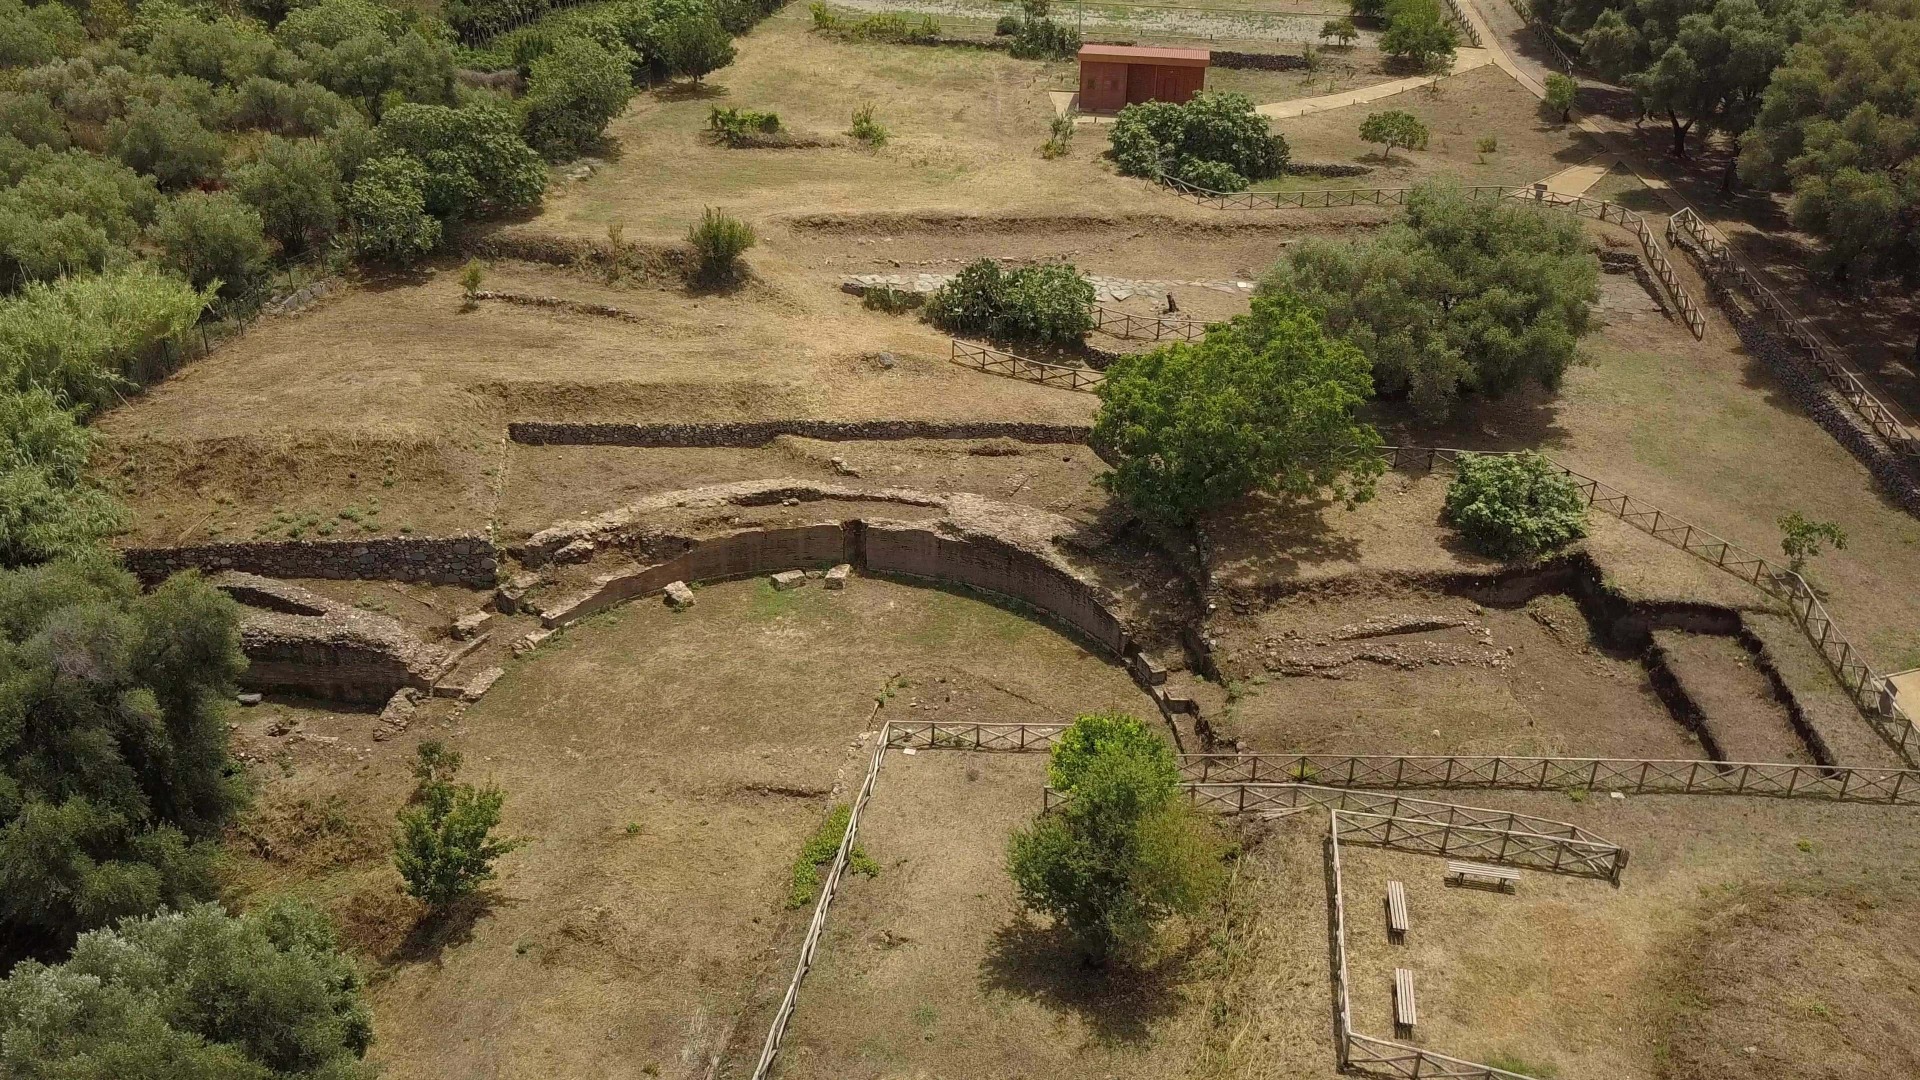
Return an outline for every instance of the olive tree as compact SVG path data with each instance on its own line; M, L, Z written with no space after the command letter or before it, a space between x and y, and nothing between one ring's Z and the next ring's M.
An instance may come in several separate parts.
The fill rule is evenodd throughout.
M633 90L629 72L633 55L623 47L619 54L585 37L566 36L532 65L526 95L522 102L526 142L550 159L561 160L589 151L598 144L609 121L623 110Z
M416 776L419 782L414 801L400 810L394 842L394 862L408 893L438 912L473 893L479 885L495 876L493 860L515 849L520 842L494 837L505 796L497 786L478 787L453 780L459 768L458 754L449 755L439 743L423 743L417 753Z
M1366 142L1379 144L1383 147L1382 156L1390 159L1393 148L1424 149L1429 139L1429 132L1425 124L1411 113L1400 109L1368 114L1359 127L1359 135Z

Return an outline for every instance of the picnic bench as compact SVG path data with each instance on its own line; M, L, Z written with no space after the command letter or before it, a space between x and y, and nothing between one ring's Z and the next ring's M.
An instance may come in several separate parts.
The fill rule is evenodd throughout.
M1394 1008L1396 1035L1402 1037L1410 1036L1417 1022L1417 1014L1413 986L1413 975L1410 969L1396 968L1394 972Z
M1389 941L1396 943L1402 942L1409 928L1408 907L1403 883L1397 880L1391 880L1387 883L1386 904Z
M1507 892L1515 892L1521 873L1515 869L1465 861L1448 861L1445 882L1462 886L1472 885Z

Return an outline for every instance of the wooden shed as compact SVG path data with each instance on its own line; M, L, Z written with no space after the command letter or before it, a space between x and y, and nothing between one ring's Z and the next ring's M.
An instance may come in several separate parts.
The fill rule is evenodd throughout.
M1185 103L1203 88L1211 53L1207 50L1083 44L1078 54L1080 73L1079 109L1090 112L1114 112L1127 105L1150 101Z

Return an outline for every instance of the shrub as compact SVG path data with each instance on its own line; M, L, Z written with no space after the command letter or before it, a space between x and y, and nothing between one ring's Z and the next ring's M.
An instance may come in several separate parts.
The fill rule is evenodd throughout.
M17 0L4 0L0 5L0 68L11 69L34 67L78 52L87 40L86 30L72 7L57 3L24 5Z
M0 91L0 134L9 135L26 147L44 147L57 151L66 149L70 141L63 117L44 93Z
M1081 46L1081 36L1074 27L1058 23L1044 16L1029 16L1021 21L1009 50L1011 57L1022 59L1065 59L1073 56Z
M1382 394L1407 394L1416 413L1431 423L1445 418L1465 392L1495 397L1526 383L1554 389L1576 355L1578 339L1592 328L1592 306L1597 298L1598 264L1576 222L1533 207L1476 202L1449 184L1423 184L1410 193L1401 220L1358 242L1306 239L1291 247L1258 287L1261 294L1299 296L1322 314L1327 331L1355 343L1371 362L1375 385Z
M485 277L485 266L478 259L469 259L467 263L463 266L460 279L465 299L470 304L475 300Z
M929 298L926 305L928 321L952 333L977 335L995 339L1050 345L1078 343L1092 328L1093 286L1069 264L1049 264L1004 271L993 260L982 258L970 264Z
M1530 451L1512 455L1466 455L1461 458L1446 497L1445 515L1473 548L1489 556L1508 560L1533 558L1586 535L1586 502L1575 482L1548 460Z
M1379 18L1383 16L1386 9L1386 0L1350 0L1350 8L1352 15L1356 17Z
M1049 137L1043 144L1040 151L1043 158L1049 160L1057 159L1069 153L1073 136L1076 128L1076 113L1068 113L1054 116L1049 123Z
M1203 90L1185 105L1151 101L1125 107L1110 130L1111 153L1122 174L1155 178L1175 176L1201 168L1191 162L1216 162L1248 181L1268 179L1283 172L1289 151L1284 139L1271 133L1266 119L1255 112L1253 102L1243 94ZM1211 173L1212 178L1223 178L1223 174Z
M1118 752L1140 755L1149 759L1163 759L1177 769L1177 762L1171 745L1136 717L1116 710L1079 714L1069 727L1061 733L1050 753L1047 784L1059 792L1072 792L1103 754Z
M136 171L153 177L162 188L177 189L188 187L218 175L226 145L217 134L206 129L192 112L172 103L149 104L135 104L124 118L114 120L107 128L108 153Z
M598 146L608 123L624 109L633 91L629 71L633 56L623 48L619 55L586 38L569 35L532 65L526 96L522 101L526 142L549 159L560 160L584 153Z
M660 56L672 72L690 77L697 83L707 74L731 63L735 54L730 35L710 11L698 11L677 16L665 25L659 35Z
M1198 915L1222 886L1224 847L1208 821L1178 797L1179 771L1171 752L1136 739L1096 741L1074 768L1069 802L1057 811L1044 814L1010 838L1007 869L1025 906L1055 918L1074 937L1091 963L1103 964L1116 955L1128 959L1151 941L1156 925L1174 914Z
M235 919L211 903L131 920L81 936L67 960L52 967L29 961L15 968L0 985L0 1071L15 1077L191 1077L263 1080L373 1080L377 1070L361 1061L372 1039L372 1019L356 964L340 952L324 916L302 905L278 904Z
M732 282L739 274L739 257L756 243L755 233L748 224L720 210L708 206L704 211L701 221L690 227L688 240L696 255L700 280L712 283Z
M1179 525L1190 523L1208 510L1260 490L1302 496L1329 488L1352 504L1371 497L1374 480L1382 470L1377 432L1354 417L1373 389L1365 356L1352 345L1323 334L1313 309L1284 294L1255 297L1252 313L1211 327L1198 344L1175 344L1116 360L1107 370L1090 441L1112 465L1101 484L1147 519Z
M782 129L778 114L731 107L714 107L710 112L708 122L709 131L721 141L731 146L740 146L750 144L756 135L776 133Z
M1425 124L1412 114L1401 110L1391 110L1370 114L1360 123L1359 134L1363 141L1383 145L1383 156L1390 158L1393 148L1424 149L1430 136Z
M291 141L270 135L262 143L252 161L233 169L233 192L259 212L266 235L278 243L284 252L296 254L327 241L337 227L341 187L339 166L325 144L312 140Z
M365 161L347 195L347 217L353 229L353 245L357 254L367 259L405 265L425 255L439 243L442 224L426 212L427 171L418 160L401 153Z
M245 801L244 778L228 754L224 707L243 668L236 604L195 574L177 575L147 594L130 575L102 558L0 572L0 686L8 687L8 711L33 722L12 724L0 752L0 867L6 868L6 902L0 905L0 942L7 959L62 950L74 935L128 917L211 895L212 865L222 828Z
M877 149L885 145L889 138L889 131L875 119L875 105L870 102L862 105L853 112L848 135L872 148Z
M1008 14L997 18L994 31L995 36L1011 36L1019 32L1023 21L1019 16Z
M1810 559L1821 554L1825 543L1829 543L1837 550L1846 550L1848 539L1845 532L1837 523L1809 520L1798 511L1793 511L1781 518L1779 524L1782 531L1781 549L1790 558L1790 569L1796 574L1802 572Z
M1389 26L1380 39L1381 52L1402 59L1422 70L1438 70L1451 64L1457 44L1456 34L1438 0L1390 0L1383 12Z
M450 764L443 759L430 763L416 793L416 802L400 809L394 842L394 862L408 893L438 911L472 894L480 884L495 877L494 860L518 847L521 842L492 836L499 822L505 794L492 784L482 788L452 781L458 766L457 757ZM419 754L425 764L428 752L424 743Z
M1249 180L1224 162L1207 160L1187 155L1177 160L1171 173L1182 182L1196 188L1214 192L1228 193L1241 191L1249 186Z
M15 566L83 555L100 539L118 532L127 522L125 510L111 496L90 481L85 470L96 437L45 388L33 387L23 390L0 389L0 566Z
M231 127L260 129L284 135L320 135L333 128L350 107L344 99L316 83L302 82L291 85L256 75L240 86L227 106L227 124Z
M228 193L189 192L176 197L163 209L154 236L161 249L163 264L181 274L197 288L215 288L228 297L247 294L258 282L269 255L261 214L251 206Z
M424 166L426 212L440 219L464 218L529 206L539 201L549 174L545 165L520 136L518 119L504 108L479 103L460 108L409 103L389 108L374 131L373 150L381 156L404 152Z
M813 901L821 884L820 867L835 860L851 818L851 807L845 803L835 805L821 825L802 847L789 870L789 889L785 904L788 909L799 909ZM880 867L857 843L850 849L846 869L870 878L877 876Z
M839 26L840 21L822 0L812 0L809 6L813 29L817 31L833 30Z
M1557 72L1551 72L1546 75L1544 105L1550 112L1558 113L1562 122L1568 121L1577 96L1578 82L1570 76Z
M869 288L862 296L862 306L867 309L879 311L889 314L897 314L922 306L926 299L924 295L916 292L884 287Z
M1350 46L1359 35L1358 29L1351 18L1335 18L1324 22L1319 35L1324 39L1333 39L1342 47Z
M1498 141L1496 136L1483 136L1476 141L1476 151L1483 158L1498 151Z
M111 404L144 373L143 364L195 325L212 297L151 263L139 260L98 273L25 284L16 295L0 300L0 385L46 387L64 404L93 409Z

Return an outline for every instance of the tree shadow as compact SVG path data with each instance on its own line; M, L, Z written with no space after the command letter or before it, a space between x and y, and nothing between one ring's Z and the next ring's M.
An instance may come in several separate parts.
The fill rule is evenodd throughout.
M1037 1003L1055 1012L1076 1014L1092 1031L1095 1041L1106 1046L1141 1046L1150 1041L1155 1024L1176 1014L1181 999L1175 988L1191 961L1196 947L1180 950L1143 969L1112 963L1102 969L1088 966L1064 929L1040 925L1023 914L995 931L980 969L979 982L985 992L1007 994Z
M728 96L730 92L726 87L713 84L689 82L669 82L650 91L651 96L656 100L665 103L685 101L705 101Z
M1354 536L1337 531L1326 515L1344 513L1344 503L1328 494L1303 497L1257 495L1241 500L1213 515L1213 530L1220 547L1216 560L1233 562L1241 568L1265 576L1292 576L1304 568L1331 562L1355 562L1361 555L1360 545Z
M438 964L445 951L471 942L477 922L497 908L516 904L493 889L476 891L438 911L429 910L418 919L405 937L384 960L388 965L401 966L428 962Z

